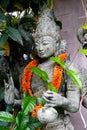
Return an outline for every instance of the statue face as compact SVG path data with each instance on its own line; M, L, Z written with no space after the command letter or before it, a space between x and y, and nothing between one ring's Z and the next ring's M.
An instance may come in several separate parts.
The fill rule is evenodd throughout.
M36 39L35 45L37 53L37 55L41 58L47 58L54 55L56 46L56 40L53 38L49 36L46 36L42 37L37 40Z

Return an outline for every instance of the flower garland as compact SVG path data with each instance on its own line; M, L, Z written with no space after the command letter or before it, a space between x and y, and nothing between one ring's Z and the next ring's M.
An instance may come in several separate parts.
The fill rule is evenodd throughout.
M31 88L31 84L30 86L31 82L32 72L30 69L32 67L36 67L38 65L39 61L38 59L35 59L33 60L25 67L24 72L22 78L22 89L24 93L25 93L27 90L30 95L30 96L34 96L33 95Z
M58 91L61 85L62 77L63 71L63 67L62 67L56 63L54 69L54 73L52 79L52 84L57 90ZM61 54L57 57L61 59L61 61L63 61L68 57L67 53L62 53L64 54Z
M30 95L30 96L34 96L33 95L31 88L31 83L32 71L29 69L32 67L36 67L38 65L39 61L38 59L35 59L32 61L25 67L24 72L22 78L22 89L24 93L25 93L27 90ZM54 73L52 79L52 84L58 91L61 85L63 70L63 68L59 65L56 63L54 69ZM32 116L35 117L38 115L36 114L39 108L40 109L42 106L42 104L39 104L38 106L37 104L32 112ZM67 57L68 56L67 53L62 53L64 54L61 54L57 57L60 58L63 62Z
M31 114L33 118L34 116L34 118L37 117L37 111L44 106L41 104L39 104L35 106Z

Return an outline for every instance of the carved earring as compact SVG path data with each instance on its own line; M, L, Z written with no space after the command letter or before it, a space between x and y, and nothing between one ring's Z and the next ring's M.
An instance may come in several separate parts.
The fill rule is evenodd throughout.
M54 56L58 56L59 52L59 50L60 46L59 48L60 44L59 41L56 41L55 51Z

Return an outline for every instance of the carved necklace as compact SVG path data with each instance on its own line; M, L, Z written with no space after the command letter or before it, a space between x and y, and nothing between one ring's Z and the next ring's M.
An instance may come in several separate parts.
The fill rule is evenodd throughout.
M24 71L22 78L22 89L24 93L27 91L28 91L29 95L32 96L33 96L32 90L31 89L31 85L32 71L29 69L32 67L36 67L39 63L39 59L35 59L30 62L29 63L25 68ZM54 72L52 78L52 84L58 91L61 85L63 72L63 68L59 65L56 63L55 62ZM63 61L68 57L67 53L63 53L59 55L58 58L59 58ZM35 109L38 109L42 107L42 105L40 104L36 106ZM33 117L35 117L35 114L33 114Z

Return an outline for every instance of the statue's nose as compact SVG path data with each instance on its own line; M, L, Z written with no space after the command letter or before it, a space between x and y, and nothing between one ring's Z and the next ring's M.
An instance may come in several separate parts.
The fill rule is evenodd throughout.
M44 45L40 44L39 49L41 51L43 51L43 46Z

